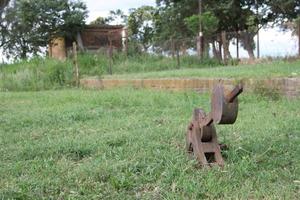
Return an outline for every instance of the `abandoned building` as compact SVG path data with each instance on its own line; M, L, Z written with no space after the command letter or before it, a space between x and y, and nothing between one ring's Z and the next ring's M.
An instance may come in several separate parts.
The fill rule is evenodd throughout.
M80 51L95 52L102 48L106 49L111 48L119 50L125 50L127 47L127 32L125 27L120 25L87 25L81 32L77 34L76 39L77 46ZM66 39L62 37L58 37L53 39L49 46L48 53L49 51L49 57L61 60L65 60L69 52L71 52L73 41Z

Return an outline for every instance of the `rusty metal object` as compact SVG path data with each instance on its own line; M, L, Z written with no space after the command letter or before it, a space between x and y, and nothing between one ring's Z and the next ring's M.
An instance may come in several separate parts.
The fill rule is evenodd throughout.
M211 113L207 114L201 109L198 108L194 110L191 123L188 127L186 138L187 145L186 143L187 152L192 155L198 160L201 165L206 166L218 165L219 166L224 166L224 160L221 154L221 150L222 146L218 142L217 133L214 124L232 124L236 121L238 113L238 101L237 96L243 92L243 86L240 84L233 88L226 88L220 83L214 87L212 95L211 109Z

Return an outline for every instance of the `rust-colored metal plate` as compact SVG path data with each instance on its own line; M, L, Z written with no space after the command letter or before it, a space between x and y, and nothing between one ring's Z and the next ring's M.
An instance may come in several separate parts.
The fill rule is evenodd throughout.
M229 93L231 92L225 90L223 85L217 85L216 87L215 85L212 95L212 100L211 104L212 116L214 123L219 124L232 124L236 121L238 113L238 99L236 98L232 99L232 103L228 101L225 95L231 94Z
M211 106L212 112L207 115L203 110L198 108L194 110L193 116L191 121L187 129L186 138L186 146L188 154L196 158L202 166L211 166L213 165L224 166L224 162L223 158L221 154L221 147L219 144L216 131L214 124L232 124L236 121L238 112L238 101L237 97L243 90L242 85L238 85L233 89L224 89L223 85L220 84L214 87Z

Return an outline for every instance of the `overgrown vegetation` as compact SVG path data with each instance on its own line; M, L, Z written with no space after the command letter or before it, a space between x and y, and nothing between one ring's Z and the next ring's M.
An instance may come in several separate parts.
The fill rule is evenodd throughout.
M79 0L15 0L10 3L6 3L7 7L1 9L0 22L0 46L3 53L8 57L25 59L42 52L44 48L47 48L53 38L60 36L70 39L76 37L77 32L80 32L85 24L85 19L87 16L87 9L85 3Z
M209 59L201 61L195 56L190 56L182 57L181 62L181 69L178 68L176 59L169 57L146 54L142 54L126 57L123 53L114 54L112 68L113 76L108 75L109 69L109 58L100 52L99 54L82 54L78 56L80 76L83 77L89 76L105 78L147 78L194 77L231 78L235 78L239 79L246 78L260 78L283 77L298 77L300 74L299 61L291 61L277 60L266 63L253 65L237 66L223 66L217 60ZM4 65L0 65L0 91L33 91L48 89L55 89L72 86L74 82L73 75L73 66L71 58L64 62L48 59L37 58L29 61L18 62L14 64Z
M53 89L71 86L73 81L73 72L72 63L68 62L63 62L52 60L46 59L42 59L38 58L27 62L28 61L19 62L14 64L6 65L2 65L0 69L0 91L28 91L32 90L36 91L38 90Z
M129 73L144 72L159 71L176 69L183 68L203 68L207 67L220 66L221 64L218 60L212 59L205 59L202 61L196 56L182 56L180 59L180 65L179 67L176 58L152 54L144 53L126 56L124 53L115 53L112 59L112 66L113 74L122 74ZM109 59L107 55L103 54L91 55L93 54L82 54L79 59L80 67L84 69L92 68L96 68L100 70L103 74L108 74L109 63ZM90 72L86 71L83 75L99 75L99 73L94 74Z
M161 71L144 72L134 73L120 74L116 74L112 76L108 75L105 75L104 78L119 79L130 79L135 78L139 79L144 78L191 78L230 78L241 79L248 78L259 79L263 78L286 77L300 77L300 60L291 60L293 61L279 59L277 60L272 59L268 61L267 60L260 63L247 65L229 66L212 65L211 67L198 67L197 63L190 68L185 68Z
M189 159L185 152L185 131L194 107L201 107L209 111L209 96L197 94L193 92L158 92L146 90L121 89L106 91L66 90L39 92L4 92L0 93L0 199L170 199L297 199L299 195L300 162L299 158L300 144L300 115L299 110L300 100L288 100L283 98L275 102L243 94L240 99L240 112L237 122L232 126L217 126L220 141L228 145L230 149L225 152L226 164L224 169L215 168L211 170L199 169L195 161Z
M33 90L52 89L71 86L73 83L73 70L71 58L64 62L57 61L49 59L36 58L29 61L23 61L8 65L2 65L0 69L0 89L6 91L24 91ZM147 54L142 54L127 57L121 53L115 53L113 59L113 65L112 69L114 73L122 74L122 73L145 72L178 69L176 60L172 58ZM99 54L82 54L78 56L79 68L81 77L88 76L101 76L108 73L108 69L110 64L109 58L100 52ZM181 64L186 68L191 67L201 68L209 66L217 66L218 62L214 60L208 59L202 62L201 63L197 57L190 56L182 58Z

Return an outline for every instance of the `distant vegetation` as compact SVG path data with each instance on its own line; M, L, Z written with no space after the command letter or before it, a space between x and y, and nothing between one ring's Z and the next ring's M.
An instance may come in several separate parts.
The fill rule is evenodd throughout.
M130 44L138 44L137 52L162 52L169 55L173 54L184 54L189 50L197 50L199 55L210 56L207 52L211 51L215 59L228 60L232 58L229 48L229 43L238 40L240 44L248 53L253 60L255 47L254 37L260 29L271 24L278 25L284 29L290 29L299 34L297 30L300 25L300 1L288 0L278 0L274 1L266 0L204 0L200 1L192 0L156 0L156 7L146 6L130 9L128 15L123 11L117 8L106 17L100 16L90 24L107 24L120 23L128 28L128 39ZM26 59L33 55L38 55L56 36L62 36L74 41L77 35L84 27L87 16L87 8L83 0L49 0L45 1L37 0L15 0L8 3L8 0L2 0L0 4L0 26L1 30L0 39L0 46L8 57ZM198 37L201 31L205 41ZM198 12L201 7L203 12Z
M204 59L201 62L197 56L185 56L181 58L181 65L179 69L176 59L169 57L146 54L141 54L134 56L127 56L122 53L115 53L113 59L112 69L114 76L109 75L109 67L110 63L108 57L102 54L80 54L78 58L80 77L93 76L104 78L155 78L178 77L193 77L246 78L260 78L284 76L300 76L299 61L279 60L266 60L254 65L238 66L233 66L237 63L233 60L230 66L225 66L217 60L211 59ZM50 59L35 58L29 61L15 62L17 63L6 65L0 65L0 91L33 91L64 88L73 86L75 82L74 78L72 62L70 58L63 62Z
M23 61L12 64L4 65L0 65L0 90L9 91L21 91L51 89L56 89L64 87L70 87L74 84L73 67L72 61L69 59L63 62L51 59L36 58L29 61ZM140 54L136 56L131 56L127 57L122 53L114 54L112 67L113 73L119 74L157 71L178 69L176 60L168 57L146 54ZM81 77L88 76L96 76L100 77L108 74L109 60L106 55L98 54L81 54L78 56L79 68ZM182 58L181 64L182 68L198 68L218 66L221 64L217 60L209 59L201 61L195 56L187 56Z

